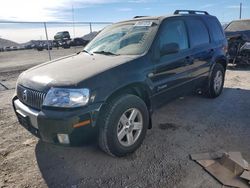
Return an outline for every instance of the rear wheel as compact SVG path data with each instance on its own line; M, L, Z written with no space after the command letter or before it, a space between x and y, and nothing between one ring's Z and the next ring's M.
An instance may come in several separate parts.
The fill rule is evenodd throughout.
M139 148L144 138L148 127L149 121L149 116L148 112L147 107L143 100L136 96L128 94L126 94L111 101L103 111L100 118L98 122L100 127L99 134L99 145L102 150L111 155L120 157L128 154L133 152Z
M225 70L223 66L221 64L217 63L214 67L210 78L207 92L207 96L211 98L215 98L219 96L222 92L224 86Z

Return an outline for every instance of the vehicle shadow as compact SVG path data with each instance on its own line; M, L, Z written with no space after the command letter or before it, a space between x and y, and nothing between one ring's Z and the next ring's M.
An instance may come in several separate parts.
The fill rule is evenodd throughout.
M68 187L78 187L79 183L83 187L114 187L111 185L121 185L123 188L121 180L127 178L126 174L120 170L119 163L124 167L128 167L137 162L132 162L135 157L135 154L122 158L118 158L112 157L101 151L96 141L94 140L91 142L84 143L83 146L72 147L60 146L52 144L45 143L39 140L36 146L35 151L38 166L43 178L45 182L49 188Z
M100 163L107 156L101 152L98 147L96 143L91 143L85 144L81 147L69 147L59 146L51 144L45 143L39 140L38 144L36 146L35 151L38 165L42 175L48 187L69 187L79 182L80 181L84 181L84 177L89 176L89 174L96 174L95 170L98 171L98 166L95 166L98 164L102 166Z
M48 187L78 187L79 183L81 187L144 187L153 183L151 187L160 187L163 185L174 185L178 182L184 184L186 180L182 180L181 177L189 176L190 167L195 168L197 166L188 159L189 154L201 151L207 151L219 149L234 150L240 149L247 152L249 142L248 137L243 137L239 134L243 134L250 135L250 129L247 127L249 122L249 103L250 90L230 88L226 88L221 96L213 100L200 96L188 96L183 99L177 99L170 103L159 109L154 118L153 127L152 131L148 131L145 141L141 148L135 153L123 158L117 158L109 156L99 149L96 142L88 143L81 147L66 147L49 144L39 141L35 149L37 163L43 178ZM167 123L167 122L178 125L178 128L167 128L163 130L159 123ZM204 178L198 170L193 173ZM228 135L228 130L234 133ZM205 180L209 183L212 181ZM244 153L249 156L249 153ZM213 187L208 184L207 186Z
M234 66L231 64L229 64L227 68L228 70L237 71L250 71L250 65L240 65Z

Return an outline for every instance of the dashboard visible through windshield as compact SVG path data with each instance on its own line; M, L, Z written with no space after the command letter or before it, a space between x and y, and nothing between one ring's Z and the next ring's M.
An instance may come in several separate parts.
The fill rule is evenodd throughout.
M117 24L110 26L105 29L92 41L86 46L85 50L91 53L97 53L107 55L139 55L145 52L150 45L153 39L157 29L158 25L155 20L144 20L142 21L134 21L123 23Z

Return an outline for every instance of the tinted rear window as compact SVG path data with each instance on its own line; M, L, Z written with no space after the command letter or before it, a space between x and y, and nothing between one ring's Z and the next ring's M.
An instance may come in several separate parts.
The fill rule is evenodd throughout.
M224 34L222 28L222 27L218 21L216 20L218 19L213 18L209 18L207 21L208 24L211 32L215 41L219 41L224 40L225 36L224 38Z
M161 47L162 47L167 44L173 43L177 43L179 46L181 50L186 49L189 47L188 44L188 39L185 25L183 21L181 20L173 20L163 23L161 30L160 38Z
M210 41L209 34L207 29L205 25L201 20L197 19L188 19L187 22L189 30L190 35L191 47L194 47L199 46L204 44L208 44Z

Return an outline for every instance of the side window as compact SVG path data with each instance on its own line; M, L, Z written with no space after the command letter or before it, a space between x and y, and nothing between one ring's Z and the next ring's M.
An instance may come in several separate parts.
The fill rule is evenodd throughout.
M209 44L210 40L209 34L207 29L205 25L201 20L197 19L187 19L187 22L190 36L191 46L194 47L206 44Z
M168 20L164 23L163 24L160 33L160 47L162 47L167 44L172 43L177 43L179 46L181 50L186 49L190 46L188 46L188 41L186 29L184 22L181 20Z
M222 27L217 20L218 19L212 18L211 18L207 20L207 22L211 31L211 32L213 36L214 41L219 41L224 40L225 36L224 38L224 34L222 28Z

